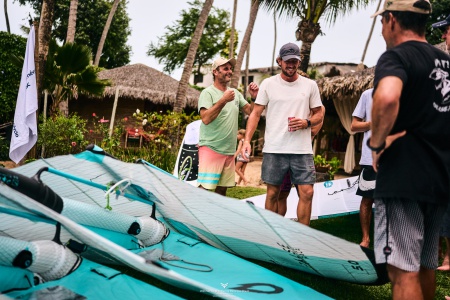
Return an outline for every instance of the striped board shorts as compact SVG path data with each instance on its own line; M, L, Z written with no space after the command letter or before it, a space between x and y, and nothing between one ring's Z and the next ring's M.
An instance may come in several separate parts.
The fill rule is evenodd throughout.
M199 146L199 167L197 185L209 190L215 190L216 186L227 187L235 187L235 162L234 155L226 155L218 153L206 146Z
M421 266L428 269L436 269L438 265L438 252L439 230L443 216L445 212L445 206L430 203L414 201L409 199L390 198L388 199L375 199L375 231L374 244L375 256L377 264L386 263L408 272L418 272ZM385 250L390 253L388 256Z

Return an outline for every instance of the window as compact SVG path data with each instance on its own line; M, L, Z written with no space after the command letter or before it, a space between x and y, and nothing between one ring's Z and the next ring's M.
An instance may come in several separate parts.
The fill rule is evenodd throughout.
M203 81L203 74L195 74L194 77L194 83L202 83Z
M249 80L247 84L248 85L249 83L254 81L254 76L248 76L248 80ZM245 84L245 78L247 77L243 76L242 77L242 84Z

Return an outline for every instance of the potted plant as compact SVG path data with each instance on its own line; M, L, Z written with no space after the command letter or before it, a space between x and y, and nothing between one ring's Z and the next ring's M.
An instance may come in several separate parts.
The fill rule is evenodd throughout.
M339 167L341 164L341 159L340 161L337 157L333 157L332 159L327 161L327 163L329 166L328 175L329 173L330 179L330 180L334 180L334 176L337 171L338 171Z
M314 163L316 170L316 172L323 173L327 173L329 169L329 165L327 164L326 157L321 155L315 155L314 158Z
M326 176L318 176L318 178L322 178L322 177L326 180L333 180L335 174L338 170L340 165L341 165L341 161L336 157L331 158L333 159L327 160L325 156L319 155L315 155L314 158L314 162L316 170L316 173L323 173L328 175Z

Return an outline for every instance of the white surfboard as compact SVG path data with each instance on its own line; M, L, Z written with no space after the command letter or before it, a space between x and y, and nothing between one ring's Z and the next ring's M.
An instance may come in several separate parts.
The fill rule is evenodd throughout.
M187 182L195 187L197 183L198 173L198 165L199 161L198 154L198 145L199 141L200 129L201 120L197 120L189 124L186 128L186 132L181 145L175 165L173 175L183 181Z
M358 213L362 196L356 195L358 175L352 177L316 183L314 185L314 193L313 197L311 219L316 219L328 217L332 217L354 213ZM292 188L287 200L287 210L285 218L293 219L297 219L297 213L298 197L296 189ZM250 201L258 207L263 208L265 207L266 194L256 196L244 199L246 201Z

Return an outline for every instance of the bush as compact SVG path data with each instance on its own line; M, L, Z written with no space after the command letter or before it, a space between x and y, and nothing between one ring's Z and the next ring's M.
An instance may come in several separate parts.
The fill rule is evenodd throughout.
M0 137L0 160L4 161L5 160L9 160L9 145L7 140L1 136Z
M13 120L15 107L21 78L21 67L16 66L10 62L10 55L12 54L18 57L24 57L26 46L26 39L20 36L13 34L9 34L6 32L0 32L0 108L0 124L8 122Z
M37 144L43 154L43 157L51 157L59 155L63 155L77 153L83 151L88 144L88 142L85 138L85 134L87 133L86 126L87 121L82 119L75 114L66 117L60 114L58 114L44 121L41 119L39 126L39 131Z

